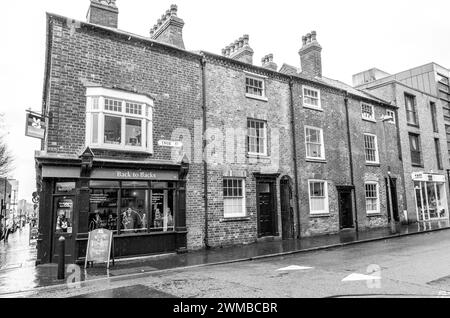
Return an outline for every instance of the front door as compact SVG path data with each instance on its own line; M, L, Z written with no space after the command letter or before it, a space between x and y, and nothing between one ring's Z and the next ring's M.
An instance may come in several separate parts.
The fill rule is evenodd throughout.
M55 196L53 206L52 237L52 262L57 263L60 256L59 253L58 242L61 237L65 237L65 256L67 261L73 259L73 242L74 210L75 196Z
M354 227L352 207L352 194L351 190L345 189L341 189L343 190L338 190L339 200L340 225L341 230L342 229L347 229L352 228Z
M280 195L282 227L282 239L287 240L285 239L290 239L294 238L294 215L292 203L293 198L292 191L291 182L289 177L283 177L280 183Z
M398 203L397 192L396 183L396 179L392 178L391 179L391 184L390 182L391 192L392 202L394 219L397 223L398 222L400 221L399 216ZM388 217L389 223L391 218L390 207L389 196L387 196ZM388 189L388 178L386 178L386 189Z
M275 207L274 190L273 192L274 184L267 182L258 182L257 185L258 205L259 225L259 237L276 236L275 223Z

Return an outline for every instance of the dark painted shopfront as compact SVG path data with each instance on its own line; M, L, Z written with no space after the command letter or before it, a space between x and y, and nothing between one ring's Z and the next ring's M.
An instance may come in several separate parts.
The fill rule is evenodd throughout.
M44 158L37 158L38 172L41 178L40 223L38 246L38 263L56 262L58 258L56 243L62 235L66 240L66 262L82 262L86 253L88 233L94 229L103 228L114 232L114 254L116 258L138 256L177 251L186 249L186 208L185 179L188 169L188 164L176 164L169 162L129 162L117 160L95 159L89 149L80 159Z

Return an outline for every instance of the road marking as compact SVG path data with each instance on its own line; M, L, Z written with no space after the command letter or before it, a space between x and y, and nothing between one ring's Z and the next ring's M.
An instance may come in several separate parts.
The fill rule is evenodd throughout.
M353 281L368 281L379 280L382 278L378 276L375 276L367 275L356 273L354 273L346 277L342 280L342 282Z
M293 265L294 266L290 266L276 270L279 271L291 271L302 270L306 270L313 269L312 267L308 267Z

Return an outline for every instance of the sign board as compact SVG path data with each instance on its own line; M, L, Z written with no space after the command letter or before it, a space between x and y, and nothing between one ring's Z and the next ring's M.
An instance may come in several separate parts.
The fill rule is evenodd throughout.
M158 143L159 146L166 147L181 148L183 147L183 143L179 141L160 140L159 140Z
M178 171L149 171L143 170L121 169L94 169L91 173L91 179L102 179L125 180L157 180L170 181L179 179L179 175Z
M412 173L412 179L413 181L430 182L445 183L445 176L443 175L428 174L421 172L416 172Z
M26 116L26 130L25 135L29 137L40 139L45 139L45 134L46 128L45 117L41 115L32 113L27 113Z
M89 233L87 248L86 253L85 268L87 268L88 262L107 263L107 267L109 270L110 261L111 257L111 253L113 238L113 232L105 229L98 229Z

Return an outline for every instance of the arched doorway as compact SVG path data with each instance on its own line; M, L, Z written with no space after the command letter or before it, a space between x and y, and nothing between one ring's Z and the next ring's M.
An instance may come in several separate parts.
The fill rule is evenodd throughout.
M283 176L280 182L280 198L281 208L282 230L282 237L284 240L289 239L294 239L294 207L292 185L291 178L288 176Z

